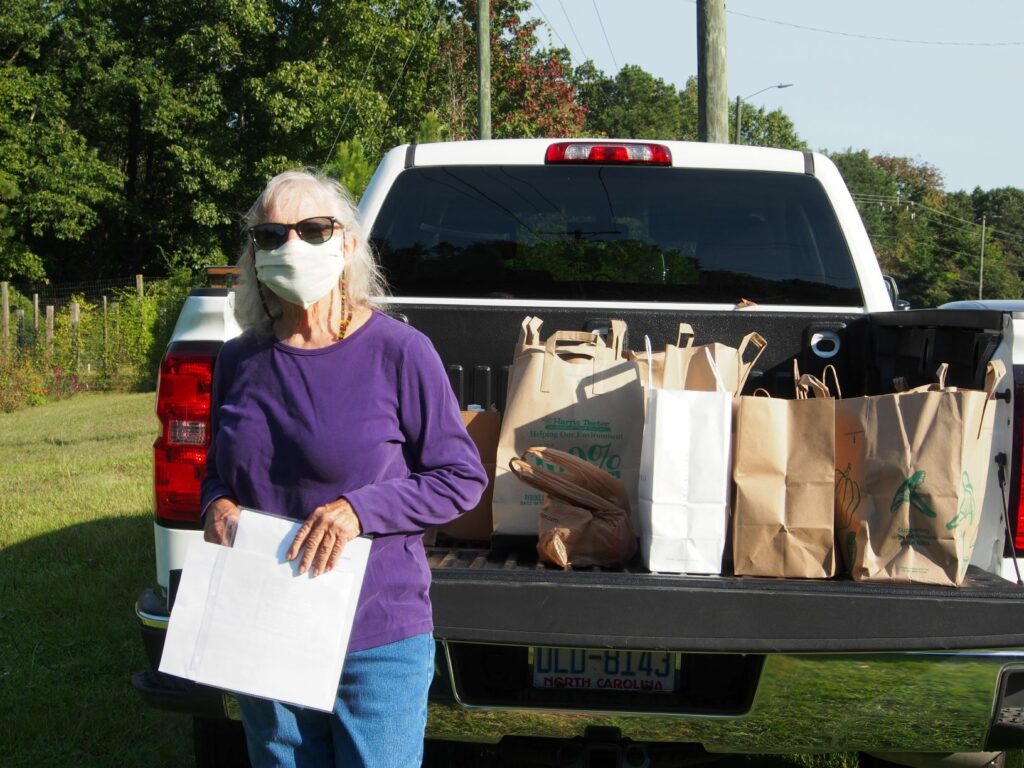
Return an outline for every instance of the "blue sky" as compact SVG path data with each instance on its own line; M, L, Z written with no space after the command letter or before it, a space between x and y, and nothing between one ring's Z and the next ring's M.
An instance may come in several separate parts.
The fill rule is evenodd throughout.
M894 154L929 163L942 172L947 190L1024 186L1024 2L1012 0L727 0L729 93L734 100L779 82L793 83L793 88L767 90L751 100L752 105L783 109L792 119L800 136L815 150L867 149L874 154ZM624 64L635 64L680 88L696 70L696 4L691 0L534 0L531 16L550 22L552 44L569 47L575 63L590 58L609 75ZM909 43L872 38L895 38Z

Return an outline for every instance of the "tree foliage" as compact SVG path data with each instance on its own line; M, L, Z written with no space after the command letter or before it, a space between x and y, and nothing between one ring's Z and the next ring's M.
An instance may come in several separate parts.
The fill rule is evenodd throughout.
M568 51L540 47L537 36L538 21L524 21L521 14L532 5L526 0L490 0L491 98L492 134L495 138L563 136L578 135L583 129L585 109L576 99L576 86L572 78ZM457 0L454 13L446 22L433 75L440 86L425 103L448 129L441 134L445 139L458 140L478 138L477 29L478 7L476 0Z
M320 0L314 4L287 0L6 0L0 34L0 277L25 287L37 282L105 278L139 272L155 275L231 260L238 244L238 219L270 175L289 167L325 168L359 195L386 148L403 142L477 138L477 0ZM985 296L1019 296L1024 265L1024 191L1014 188L946 194L937 170L920 161L849 151L836 156L852 187L862 192L861 210L883 263L918 304L976 295L980 273L980 217L986 217ZM539 23L524 18L528 0L491 0L492 135L496 138L588 135L693 140L697 138L697 82L691 76L681 90L632 64L609 76L587 61L574 68L567 50L538 41ZM787 114L743 105L743 143L806 149Z
M803 150L809 149L806 142L800 138L791 119L780 109L766 111L764 107L753 108L748 104L744 103L741 109L741 122L740 131L743 144L748 145ZM730 124L735 132L737 106L733 101L730 106Z
M48 244L56 244L62 249L71 247L99 223L99 208L115 201L121 174L103 161L73 121L75 102L65 91L59 72L48 70L45 47L51 15L60 9L53 4L15 4L6 15L0 33L0 137L0 280L21 277L40 279L46 275Z
M698 136L698 86L696 77L690 77L682 91L634 65L626 65L613 77L606 75L588 61L576 68L574 73L581 101L587 106L586 128L589 135L623 138L640 138L696 141ZM743 109L741 132L744 144L806 150L806 144L798 135L790 118L780 110L770 111L745 105ZM733 102L730 106L730 124L735 131L737 106Z
M904 157L883 155L871 157L866 150L848 151L831 154L854 196L884 272L896 277L902 296L916 306L933 306L954 300L978 297L980 284L985 298L1017 298L1021 292L1020 264L1011 248L1020 246L1021 240L1014 242L1012 231L995 238L990 231L985 238L984 278L981 265L981 213L985 211L986 194L977 189L972 197L963 192L945 193L941 175L932 165Z
M575 70L581 100L588 106L586 126L589 135L621 138L680 139L690 133L695 134L696 125L687 126L684 121L683 105L676 87L634 65L625 65L614 78L607 76L588 61Z
M417 138L467 138L476 135L475 4L472 0L393 0L383 3L344 0L298 3L285 0L185 0L173 4L141 0L7 0L0 43L0 274L26 283L44 278L68 280L197 267L230 259L235 249L238 217L269 176L288 167L323 167L344 177L358 195L386 148ZM538 47L535 24L519 16L530 4L521 0L494 0L491 8L494 136L538 136L579 133L584 113L568 75L568 53Z

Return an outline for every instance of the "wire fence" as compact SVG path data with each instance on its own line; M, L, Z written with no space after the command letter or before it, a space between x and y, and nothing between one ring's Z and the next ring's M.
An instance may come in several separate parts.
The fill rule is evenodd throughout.
M66 395L83 388L113 390L152 388L159 360L192 282L190 276L147 281L139 274L129 279L90 281L43 286L29 294L14 290L7 282L0 285L0 412Z
M12 285L21 295L31 300L35 298L41 308L52 304L57 312L68 306L76 297L92 303L100 303L105 295L110 300L134 287L137 291L144 290L146 279L141 275L97 280L64 282L58 284L20 285L16 283Z

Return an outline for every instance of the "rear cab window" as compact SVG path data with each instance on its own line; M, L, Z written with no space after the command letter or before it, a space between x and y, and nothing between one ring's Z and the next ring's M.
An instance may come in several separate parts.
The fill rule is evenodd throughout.
M743 298L761 304L833 306L859 306L863 301L852 257L823 187L811 176L774 172L607 166L427 166L406 170L397 178L381 209L370 237L396 296L594 301L737 303Z

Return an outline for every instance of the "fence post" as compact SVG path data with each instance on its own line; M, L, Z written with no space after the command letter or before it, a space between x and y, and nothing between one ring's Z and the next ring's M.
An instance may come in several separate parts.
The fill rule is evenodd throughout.
M36 340L38 339L39 329L39 294L34 292L33 297L33 333Z
M112 317L112 326L114 333L114 358L119 361L122 353L123 341L120 318L120 302L115 300L111 302L110 306Z
M108 297L104 295L102 298L103 314L102 352L102 372L105 377L108 373L108 352L109 348L108 315Z
M80 305L76 300L70 303L70 327L71 339L74 351L74 365L73 372L75 376L80 375L80 334L79 330L80 314Z
M2 351L5 356L8 352L10 337L10 320L9 297L9 284L6 280L0 283L0 312L2 312Z
M143 275L138 273L135 277L136 283L137 296L140 302L141 302L144 297L144 288Z
M26 343L25 316L25 311L21 308L17 308L14 313L16 328L15 335L16 343L19 349L24 347Z
M46 352L47 356L51 356L53 352L54 322L54 305L48 305L45 307L46 327Z

